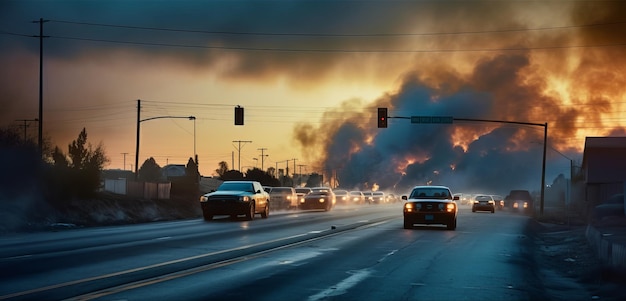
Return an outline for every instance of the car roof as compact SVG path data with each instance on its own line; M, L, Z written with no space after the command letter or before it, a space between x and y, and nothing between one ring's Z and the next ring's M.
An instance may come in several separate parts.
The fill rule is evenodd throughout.
M273 187L272 190L284 190L282 191L289 190L293 190L293 188L291 187Z
M236 180L232 181L228 180L230 181L225 181L222 183L227 183L225 182L232 183L250 183L257 182L259 181L247 180Z
M449 187L440 185L417 185L419 186L414 186L413 189L420 188L433 188L446 189L450 189Z

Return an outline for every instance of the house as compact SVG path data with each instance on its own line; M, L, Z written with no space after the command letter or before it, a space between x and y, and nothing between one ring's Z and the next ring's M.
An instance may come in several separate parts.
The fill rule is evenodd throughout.
M587 202L588 208L592 208L615 194L624 193L624 188L626 181L626 137L587 137L585 141L585 145L582 164L582 171L586 183L585 198Z
M173 177L184 177L186 174L186 166L183 164L170 164L162 167L161 172L162 170L163 178L167 180L168 180Z

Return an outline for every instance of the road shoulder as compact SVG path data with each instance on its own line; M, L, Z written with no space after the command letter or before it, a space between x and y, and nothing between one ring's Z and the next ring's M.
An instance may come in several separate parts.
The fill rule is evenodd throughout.
M605 264L596 256L595 252L588 242L585 235L586 226L579 225L571 226L538 222L531 219L532 238L534 242L534 253L538 276L546 293L550 300L626 300L626 292L623 288L626 280L620 278Z

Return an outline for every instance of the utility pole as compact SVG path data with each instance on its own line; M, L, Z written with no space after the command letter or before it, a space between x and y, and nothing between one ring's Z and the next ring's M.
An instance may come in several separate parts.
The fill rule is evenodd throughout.
M36 119L23 119L17 120L15 121L22 122L23 122L24 134L24 141L28 140L27 139L27 128L31 125L27 122L36 121L38 121L38 119L34 118Z
M293 171L295 177L296 169L296 162L297 158L296 160L295 158L291 160L293 160Z
M125 152L120 154L123 154L123 162L124 162L123 166L123 170L126 170L126 155L129 153Z
M546 152L547 142L548 128L548 124L547 121L544 125L544 137L543 154L542 167L542 171L541 186L542 184L540 195L540 216L543 217L544 209L545 186L545 181L546 159ZM533 207L533 213L535 212Z
M232 141L233 143L236 142L238 143L238 148L237 146L238 154L238 171L242 172L241 171L241 162L240 160L241 146L242 148L241 144L244 143L252 143L252 141L251 141L235 140L237 141Z
M40 32L38 36L32 36L34 37L38 37L40 42L39 73L39 114L38 118L39 122L38 131L38 143L39 151L40 155L43 155L43 39L50 36L43 36L43 23L50 21L40 18L39 21L34 21L31 23L39 23L40 27Z
M261 170L264 170L264 157L269 156L265 154L264 155L264 151L268 149L266 148L259 148L258 150L262 151L261 152Z
M307 166L303 164L299 164L298 166L300 167L299 174L299 186L303 185L302 184L302 167Z
M140 117L141 105L141 101L139 98L137 101L137 119L136 138L136 142L135 165L134 171L135 173L135 181L138 181L138 167L139 153L140 133L140 121L141 123Z

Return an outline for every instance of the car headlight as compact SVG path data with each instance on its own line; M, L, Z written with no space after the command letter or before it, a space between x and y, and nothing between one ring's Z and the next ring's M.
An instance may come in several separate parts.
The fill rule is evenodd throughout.
M525 203L524 201L523 208L527 208L528 207L528 203L526 201Z
M200 202L206 202L208 201L208 197L203 195L203 196L200 197Z
M453 212L455 210L456 206L454 203L448 203L446 206L447 213L448 212Z
M516 201L513 205L514 208L518 208L519 206L517 202Z
M474 200L474 204L479 204L479 201L478 200Z
M319 201L320 203L324 203L325 201L325 199L324 198L320 198Z
M415 203L409 202L404 205L404 209L406 212L410 212L417 211L421 210L422 205L419 203Z
M304 203L305 202L305 198L301 198L300 201L300 203Z
M239 199L239 201L247 202L250 201L251 198L248 196L240 196Z

